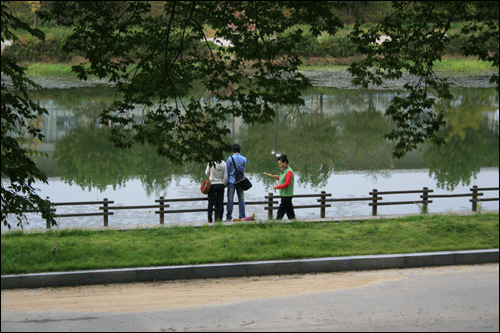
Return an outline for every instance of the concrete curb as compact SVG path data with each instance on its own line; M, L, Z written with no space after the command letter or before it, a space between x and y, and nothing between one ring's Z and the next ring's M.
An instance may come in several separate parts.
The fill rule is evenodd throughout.
M480 250L434 252L384 255L371 255L292 260L285 260L233 263L152 267L82 271L11 275L1 276L1 289L30 288L100 284L142 282L168 280L255 276L268 275L296 274L365 270L423 267L434 266L459 265L494 263L499 263L499 249L486 249Z

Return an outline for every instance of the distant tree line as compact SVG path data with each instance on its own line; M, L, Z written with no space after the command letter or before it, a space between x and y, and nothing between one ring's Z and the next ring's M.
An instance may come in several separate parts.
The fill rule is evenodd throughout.
M40 28L49 28L49 32L44 41L29 34L25 34L11 46L5 49L6 55L15 58L19 61L30 63L40 62L53 63L67 63L80 58L84 55L77 50L70 53L62 51L64 40L71 35L71 29L56 29L55 22L40 22L36 15L38 10L50 8L55 1L11 1L11 7L22 21L31 24L39 22ZM304 64L319 64L346 65L363 55L353 42L346 37L350 30L345 28L342 32L335 35L324 34L320 36L313 36L308 26L301 22L289 31L284 33L292 33L299 29L303 29L303 40L295 45L292 52L303 59ZM344 24L351 24L358 20L363 20L369 27L378 24L391 12L392 6L390 1L342 1L342 6L332 10ZM462 55L461 49L467 44L467 36L457 36L455 42L447 45L443 54L447 56L458 56ZM156 16L160 15L164 1L150 1L151 7L151 15ZM457 17L452 23L460 24ZM215 43L212 47L218 47Z

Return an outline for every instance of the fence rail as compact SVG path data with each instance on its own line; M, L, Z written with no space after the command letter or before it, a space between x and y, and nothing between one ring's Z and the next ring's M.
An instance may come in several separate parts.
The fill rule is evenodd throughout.
M103 211L105 212L87 213L82 213L60 214L55 214L54 217L63 217L96 216L103 216L104 222L104 226L107 226L108 215L112 215L115 213L111 212ZM103 201L99 201L77 202L65 202L53 203L54 206L63 206L84 205L91 205L102 204L104 207L110 204L114 203L114 201L108 201L108 199L103 199ZM47 219L46 224L47 229L51 228L49 221Z
M311 205L294 205L294 209L311 208L320 208L320 217L326 217L325 209L332 206L325 203L326 197L333 195L324 191L319 194L312 194L294 195L293 198L307 198L318 197L322 198L316 200L321 204ZM275 196L271 191L266 197L268 206L263 209L268 210L268 219L273 219L273 210L278 210L279 208L278 206L274 206L275 201L274 203L273 199L277 198L281 198L281 196Z
M320 208L320 218L326 218L326 208L331 207L331 202L370 201L368 205L372 207L372 215L376 217L378 206L395 205L422 204L422 212L427 212L429 204L434 202L428 199L466 197L472 197L468 201L472 203L471 211L477 211L479 202L488 201L499 201L499 197L493 198L481 198L485 191L499 191L499 187L484 187L480 188L475 185L470 189L471 193L449 194L428 194L435 191L426 187L421 190L395 191L378 191L376 188L369 192L370 197L351 198L327 198L333 195L322 190L320 194L302 194L294 195L293 198L318 198L315 203L294 206L294 209L315 208ZM158 208L153 212L159 215L159 223L164 224L164 214L202 212L207 212L207 208L173 209L167 209L171 206L165 203L180 202L208 201L206 197L194 198L179 198L167 199L160 197L154 201L158 204L152 205L122 206L109 206L115 202L111 201L106 198L101 201L75 202L61 202L51 204L55 206L102 205L97 208L103 212L87 213L55 214L55 217L99 216L103 216L103 225L108 227L108 217L114 214L113 210L120 210ZM274 200L282 197L278 195L274 195L272 192L267 195L263 201L247 201L244 205L265 205L264 210L268 210L268 218L273 220L273 211L279 209L278 201ZM402 201L381 201L385 198L379 195L417 194L422 193L416 200ZM46 225L47 229L51 227L48 220ZM233 203L238 206L238 201Z

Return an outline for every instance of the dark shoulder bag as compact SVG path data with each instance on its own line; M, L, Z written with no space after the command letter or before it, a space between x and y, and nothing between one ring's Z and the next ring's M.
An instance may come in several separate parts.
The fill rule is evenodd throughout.
M240 173L240 177L236 177L235 180L236 181L235 185L245 191L251 188L252 186L251 182L250 181L247 177L244 176L243 172L241 172L237 169L235 161L233 157L231 155L231 158L233 162L236 173Z

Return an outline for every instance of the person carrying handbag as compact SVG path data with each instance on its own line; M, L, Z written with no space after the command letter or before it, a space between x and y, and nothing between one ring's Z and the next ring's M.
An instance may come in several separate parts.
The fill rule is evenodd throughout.
M223 217L223 204L224 190L228 183L227 170L226 162L222 161L217 161L212 167L208 162L205 173L209 178L211 186L210 187L210 191L208 193L208 223L212 223L213 208L215 204L215 221L222 221Z
M245 217L245 213L244 190L236 186L236 183L241 179L238 179L242 174L245 170L247 163L247 159L240 154L241 148L239 144L232 144L232 156L228 158L227 163L228 184L227 199L227 210L226 221L232 222L233 218L232 216L234 201L234 195L235 191L237 192L239 204L239 218L241 219Z

